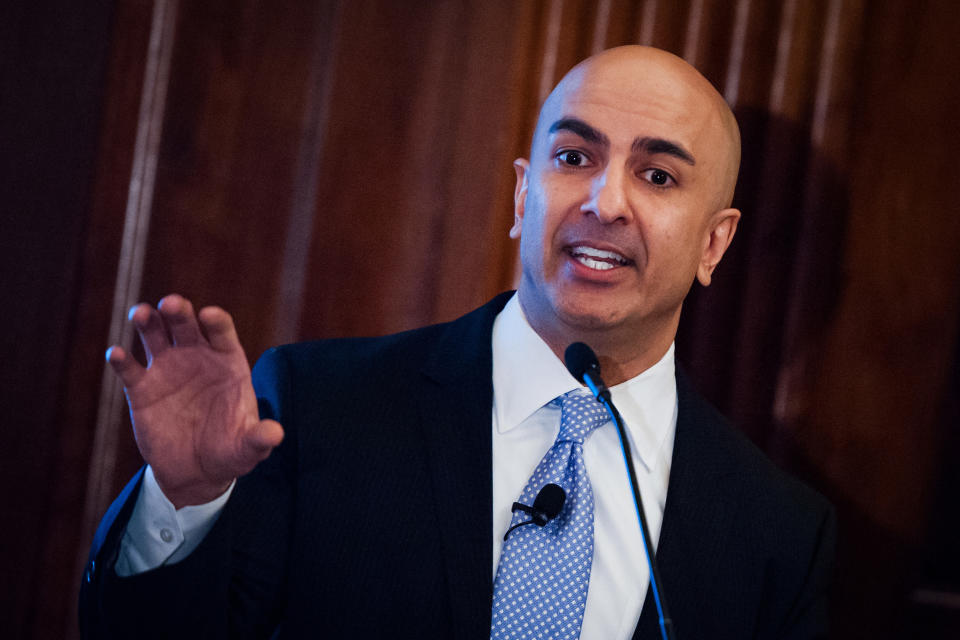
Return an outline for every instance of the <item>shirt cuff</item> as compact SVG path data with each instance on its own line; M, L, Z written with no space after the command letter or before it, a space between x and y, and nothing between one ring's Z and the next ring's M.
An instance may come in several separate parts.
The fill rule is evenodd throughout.
M219 497L206 504L187 506L177 510L160 489L151 467L147 466L140 491L121 543L115 569L119 576L130 576L183 560L196 548L215 523L235 485L236 481Z

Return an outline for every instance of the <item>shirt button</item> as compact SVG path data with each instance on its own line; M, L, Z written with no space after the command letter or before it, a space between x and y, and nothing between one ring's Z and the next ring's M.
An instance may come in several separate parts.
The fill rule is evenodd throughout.
M173 540L174 536L172 531L166 528L162 528L160 532L160 536L163 542L169 543Z

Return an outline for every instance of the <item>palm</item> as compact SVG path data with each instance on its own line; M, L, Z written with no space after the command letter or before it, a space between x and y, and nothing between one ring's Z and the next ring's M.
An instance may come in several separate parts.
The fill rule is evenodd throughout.
M136 439L142 455L154 468L157 478L177 477L182 483L203 482L214 484L228 483L234 477L249 470L247 461L242 459L243 434L259 422L249 369L242 354L219 354L207 346L170 348L157 356L143 378L134 387L126 389Z

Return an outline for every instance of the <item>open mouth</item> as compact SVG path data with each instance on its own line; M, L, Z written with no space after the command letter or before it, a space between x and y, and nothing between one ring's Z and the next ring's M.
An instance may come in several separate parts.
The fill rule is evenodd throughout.
M613 251L603 250L584 245L576 245L567 248L569 255L578 262L589 268L603 271L629 265L632 261Z

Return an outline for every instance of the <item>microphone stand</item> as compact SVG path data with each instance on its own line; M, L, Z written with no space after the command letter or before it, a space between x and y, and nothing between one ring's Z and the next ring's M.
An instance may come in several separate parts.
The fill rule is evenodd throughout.
M672 620L668 612L666 602L660 590L661 581L655 558L638 484L622 418L612 402L610 392L598 375L596 380L590 370L583 374L583 380L600 403L605 407L617 429L625 465L628 473L645 549L650 575L650 586L657 609L661 633L663 640L675 640Z

